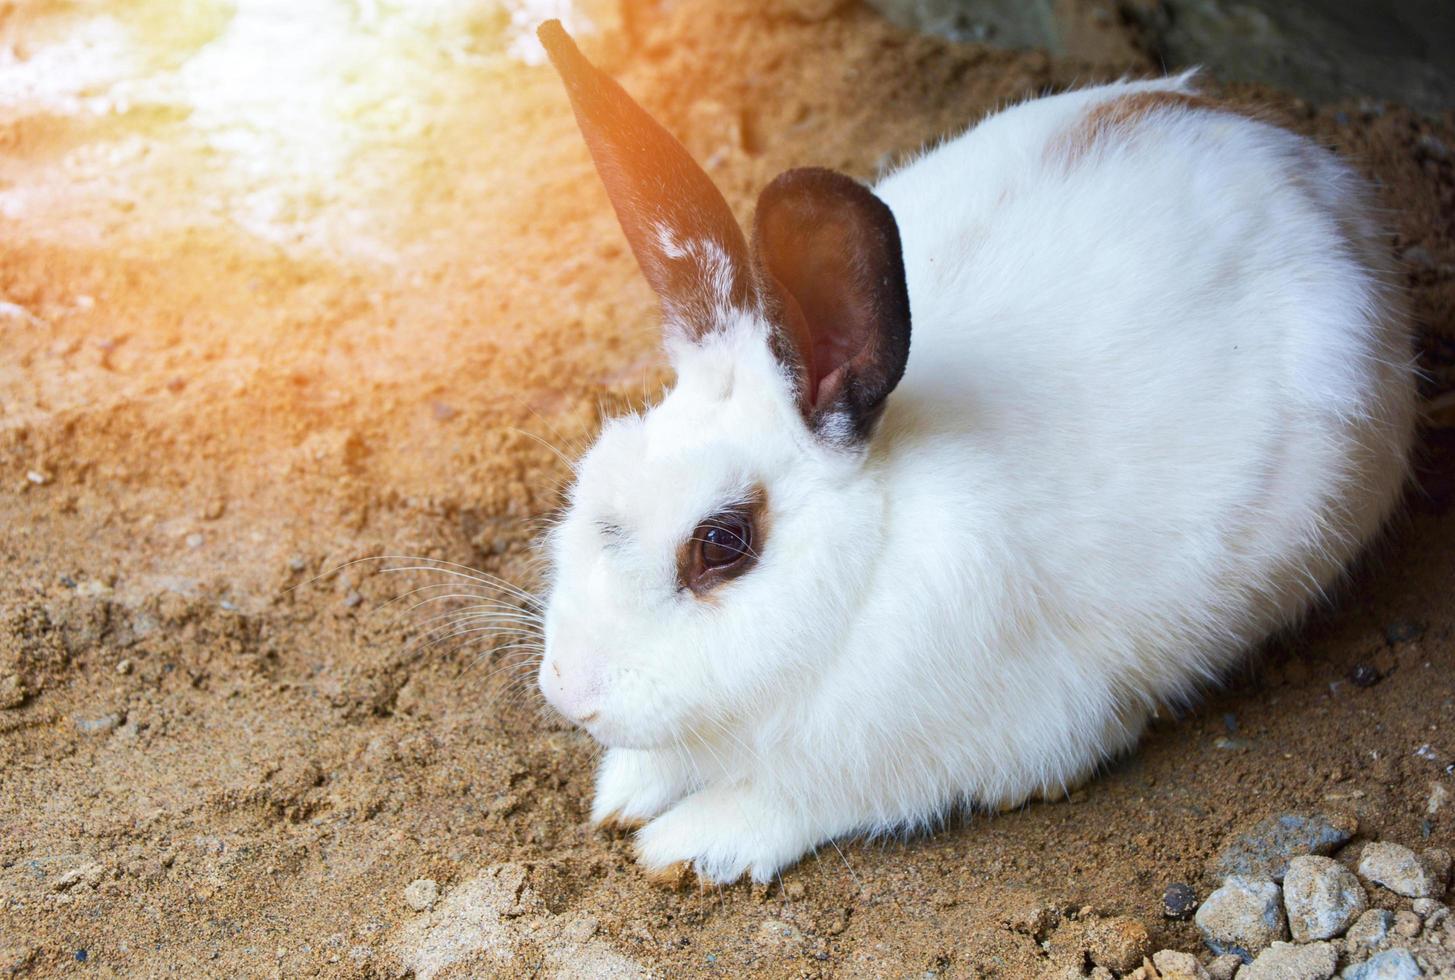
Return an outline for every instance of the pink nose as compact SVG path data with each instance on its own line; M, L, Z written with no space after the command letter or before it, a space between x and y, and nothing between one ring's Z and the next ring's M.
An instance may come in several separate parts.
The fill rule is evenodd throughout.
M552 657L543 662L539 676L539 685L548 702L569 720L578 724L586 724L598 717L601 692L600 672L589 657L578 661L572 660L563 665L560 657Z

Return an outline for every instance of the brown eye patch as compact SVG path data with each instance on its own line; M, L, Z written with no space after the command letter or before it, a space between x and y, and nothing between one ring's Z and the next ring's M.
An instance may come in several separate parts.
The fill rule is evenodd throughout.
M738 577L752 568L760 558L764 535L765 497L760 489L755 489L747 498L707 517L699 523L690 536L678 547L678 587L690 590L700 597L727 581Z

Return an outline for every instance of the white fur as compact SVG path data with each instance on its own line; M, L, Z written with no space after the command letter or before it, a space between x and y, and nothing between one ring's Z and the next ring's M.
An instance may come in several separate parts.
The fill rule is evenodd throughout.
M1034 101L998 114L883 180L876 189L899 221L913 318L909 367L865 453L837 449L808 432L754 310L736 310L702 343L670 342L679 383L650 413L609 423L582 463L568 514L549 542L554 571L540 684L549 699L606 745L593 817L649 821L637 838L642 864L655 871L686 860L711 881L769 877L833 837L931 826L959 803L999 807L1062 790L1135 743L1154 704L1197 692L1267 634L1297 618L1368 541L1396 502L1406 473L1414 403L1409 337L1363 182L1328 152L1288 132L1229 113L1167 107L1077 155L1064 146L1095 104L1142 89L1185 90L1187 76L1161 82L1112 85ZM769 519L758 566L703 601L676 587L675 551L700 520L756 484L766 491Z

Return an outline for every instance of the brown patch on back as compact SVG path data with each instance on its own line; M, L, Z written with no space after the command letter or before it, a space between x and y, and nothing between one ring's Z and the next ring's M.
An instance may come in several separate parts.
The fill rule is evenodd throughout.
M1225 107L1213 100L1199 95L1172 91L1143 91L1122 96L1095 105L1060 139L1052 142L1048 148L1048 156L1061 159L1072 166L1084 159L1099 145L1120 135L1125 136L1156 112L1169 110L1192 111L1226 111Z

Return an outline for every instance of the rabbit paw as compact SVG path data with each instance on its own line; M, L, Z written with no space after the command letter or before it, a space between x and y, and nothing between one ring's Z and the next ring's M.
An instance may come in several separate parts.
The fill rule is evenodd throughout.
M637 859L649 876L659 880L674 880L680 868L690 865L704 883L721 884L733 882L747 874L756 882L766 882L817 844L823 837L810 832L784 807L762 799L744 786L710 787L687 797L639 831L636 838Z
M673 804L691 789L691 780L685 767L676 754L649 750L613 748L606 751L598 769L591 818L593 824L637 827L656 816Z

